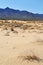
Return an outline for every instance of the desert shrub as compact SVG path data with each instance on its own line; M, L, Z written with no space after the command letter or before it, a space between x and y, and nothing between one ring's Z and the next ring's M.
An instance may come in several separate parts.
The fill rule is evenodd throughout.
M8 23L8 20L5 20L5 23Z
M13 27L11 27L11 31L14 31Z
M43 43L43 40L41 39L39 39L35 42L39 43Z
M14 30L13 33L17 33L18 35L18 31Z
M35 55L30 56L32 55L25 55L27 56L23 56L19 57L23 59L21 60L30 61L35 61L39 62L43 60L42 59Z
M33 60L34 61L35 60L39 62L41 59L35 55L31 56L28 56L24 57L24 60L29 60L27 61Z
M20 27L24 24L23 23L17 22L15 21L14 23L15 27Z
M18 24L16 25L14 26L16 27L20 27L22 26Z
M28 25L23 25L22 29L23 27L23 31L24 30L28 29Z
M8 30L7 27L4 27L3 30Z
M33 27L29 28L32 29L36 29Z
M33 27L33 25L28 25L28 27Z
M1 26L1 31L6 30L8 30L6 26Z

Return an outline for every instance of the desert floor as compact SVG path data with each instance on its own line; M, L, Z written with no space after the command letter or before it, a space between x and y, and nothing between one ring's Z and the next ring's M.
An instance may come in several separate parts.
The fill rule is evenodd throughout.
M30 30L26 29L28 30L23 30L19 28L14 28L19 32L17 33L13 33L12 31L8 30L1 30L3 28L0 28L0 61L0 65L43 65L43 30L39 30L35 29ZM9 35L6 35L8 31L9 31Z

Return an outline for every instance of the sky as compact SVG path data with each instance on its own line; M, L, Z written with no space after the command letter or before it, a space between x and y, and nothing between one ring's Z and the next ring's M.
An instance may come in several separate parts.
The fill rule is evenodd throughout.
M26 10L30 12L35 13L43 14L43 0L0 0L0 8L4 8L8 7L13 9Z

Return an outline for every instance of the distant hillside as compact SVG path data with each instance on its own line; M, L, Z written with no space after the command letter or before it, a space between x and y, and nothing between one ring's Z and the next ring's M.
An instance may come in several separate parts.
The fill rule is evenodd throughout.
M4 20L2 19L7 20L13 20L11 19L16 20L14 19L19 20L43 20L43 14L37 14L31 13L27 11L23 11L11 9L12 8L6 7L8 8L2 9L0 7L0 19Z

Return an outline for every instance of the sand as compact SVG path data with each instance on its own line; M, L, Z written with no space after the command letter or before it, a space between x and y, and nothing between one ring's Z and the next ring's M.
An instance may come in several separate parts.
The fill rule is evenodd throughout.
M10 29L8 30L1 30L3 28L0 28L0 61L0 65L43 65L43 36L43 30L38 30L36 29L30 30L31 29L27 30L29 29L24 30L19 28L15 28L16 31L18 31L18 33L13 33ZM35 55L36 56L40 59L42 59L42 60L41 60L38 62L37 60L31 59L33 60L29 59L31 60L26 59L26 60L22 58L27 56L31 55L29 56ZM9 35L6 35L7 32ZM31 24L32 24L32 23L31 22ZM42 29L43 29L43 28L42 27Z

